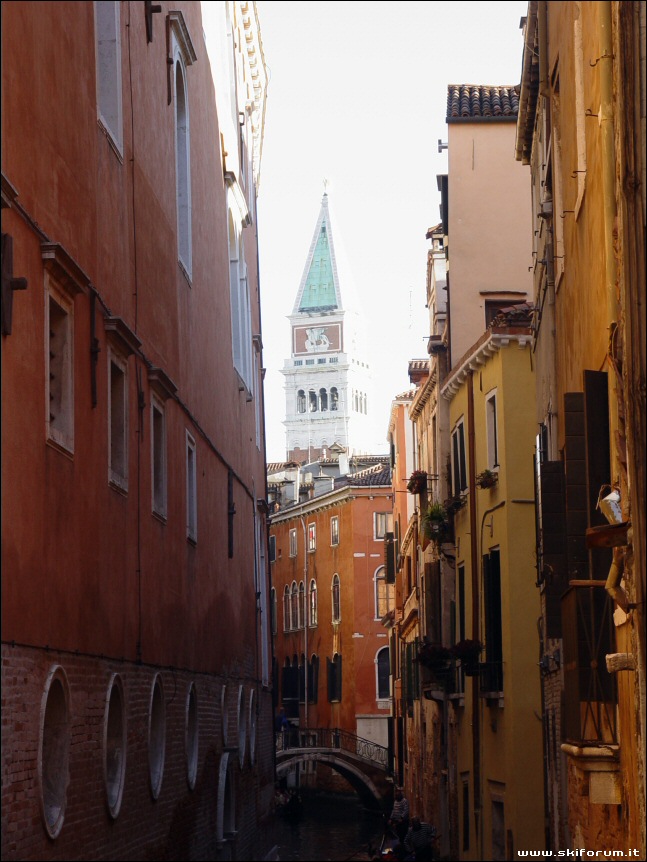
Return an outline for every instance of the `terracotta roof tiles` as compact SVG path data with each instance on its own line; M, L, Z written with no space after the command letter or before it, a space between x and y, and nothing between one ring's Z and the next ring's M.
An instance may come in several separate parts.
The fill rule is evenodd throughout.
M519 109L519 96L517 88L512 85L493 86L464 84L455 85L448 85L447 106L447 121L481 119L502 119L516 120Z

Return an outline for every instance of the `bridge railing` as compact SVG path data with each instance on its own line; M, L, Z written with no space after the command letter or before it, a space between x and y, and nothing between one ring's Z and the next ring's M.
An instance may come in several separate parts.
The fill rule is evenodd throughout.
M285 730L276 732L275 739L277 752L293 749L313 748L345 751L386 770L388 769L388 749L372 741L360 737L350 732L337 728L314 728L302 729L295 726Z

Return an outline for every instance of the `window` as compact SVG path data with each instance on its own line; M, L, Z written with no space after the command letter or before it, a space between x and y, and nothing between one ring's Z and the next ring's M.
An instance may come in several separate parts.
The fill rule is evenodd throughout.
M237 725L237 736L239 764L241 769L244 767L245 759L247 736L247 712L245 706L245 697L244 686L240 684L238 694Z
M48 836L55 839L61 831L65 814L69 776L70 730L69 697L69 687L65 673L60 666L55 666L50 671L47 678L43 702L45 710L41 709L41 720L38 763L38 771L42 811Z
M316 549L316 524L311 522L308 526L308 552L314 552Z
M496 392L486 397L486 424L487 436L488 458L488 466L490 469L499 467L498 450L497 411L497 405Z
M469 779L467 775L465 776L461 776L462 788L462 846L463 850L468 850L470 843L470 818L469 795Z
M481 691L485 693L497 693L503 691L503 660L502 639L500 554L498 550L494 550L483 557L483 577L485 632L485 652L486 662L485 671L480 677Z
M157 799L160 793L164 769L165 753L166 731L165 700L160 675L156 675L152 688L149 709L148 745L149 749L149 773L152 798Z
M387 583L385 567L381 566L377 571L375 575L375 619L382 619L395 604L395 585L392 583Z
M228 214L228 231L230 274L230 289L232 324L232 342L233 364L249 394L251 394L251 368L252 364L251 353L252 340L251 333L251 314L246 264L244 258L240 221L234 217L234 210L230 207Z
M331 387L330 394L330 411L338 411L338 403L339 399L337 387Z
M102 2L98 0L95 4L95 20L97 103L98 118L118 152L122 155L123 137L120 24L120 2Z
M342 698L342 656L336 652L332 660L327 659L328 671L328 698L329 702L340 702Z
M385 536L387 532L392 532L393 528L393 517L391 513L381 512L376 512L374 515L374 540L384 540Z
M305 588L304 582L302 580L299 584L298 597L298 621L297 628L305 628L306 622Z
M328 410L328 396L327 392L323 387L319 391L319 411L324 412Z
M339 516L333 516L330 521L331 533L331 545L334 546L339 545Z
M277 596L276 589L272 586L270 593L270 602L271 624L271 631L273 635L276 635L278 630L277 627Z
M197 498L196 475L196 446L195 441L187 430L186 435L186 482L187 504L187 538L193 542L197 542Z
M332 622L336 623L340 622L341 618L340 593L340 579L338 574L333 575L331 591L332 593Z
M269 560L271 564L276 561L276 535L270 535L269 540L269 546L268 550L269 554Z
M177 227L178 235L178 258L190 279L192 270L191 223L191 188L188 101L186 87L185 69L182 61L179 56L175 62L175 104L176 172Z
M106 797L110 816L115 819L118 815L121 805L125 776L126 754L126 731L123 689L120 677L114 674L108 687L104 718L104 741L103 756Z
M318 701L318 683L319 659L317 655L313 654L307 668L308 678L308 703L316 704Z
M452 492L455 497L467 488L467 480L465 451L464 428L463 420L460 421L452 433Z
M377 701L389 699L390 695L390 668L389 647L384 647L378 651L376 659L377 689Z
M127 365L124 359L109 349L109 400L108 404L109 422L109 481L123 490L127 490L128 484L127 407Z
M298 607L298 588L295 580L293 581L290 593L290 629L295 630L299 628Z
M317 412L318 404L317 395L315 391L311 389L308 394L309 400L309 412Z
M297 532L296 528L292 528L289 532L289 556L293 558L297 556Z
M314 579L310 581L309 594L309 624L311 627L317 625L317 585Z
M198 712L196 688L194 683L191 683L188 691L186 705L185 728L186 761L187 773L187 781L190 789L193 790L196 784L198 764Z
M305 392L303 389L299 389L297 395L297 412L303 415L306 411L306 403Z
M152 505L154 513L166 519L167 493L166 460L166 432L164 407L154 396L151 403L152 479Z
M284 632L288 632L291 628L290 617L290 589L288 585L284 586L283 603L283 609L284 623L283 628Z
M48 335L46 347L47 383L47 422L48 438L72 453L74 446L74 357L73 334L73 304L50 285L47 308L47 331Z

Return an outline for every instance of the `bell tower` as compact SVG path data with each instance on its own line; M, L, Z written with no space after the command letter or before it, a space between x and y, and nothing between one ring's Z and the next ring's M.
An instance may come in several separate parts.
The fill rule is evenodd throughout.
M327 193L324 193L320 210L296 299L290 316L291 354L284 364L286 400L286 451L288 459L304 463L326 456L329 447L342 448L350 454L364 454L369 437L370 369L363 348L362 323L350 279L335 243Z

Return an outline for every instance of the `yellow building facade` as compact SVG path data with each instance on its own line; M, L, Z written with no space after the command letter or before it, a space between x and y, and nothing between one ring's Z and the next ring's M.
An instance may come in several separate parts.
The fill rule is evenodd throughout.
M453 523L455 547L455 654L475 640L481 645L481 653L458 660L458 674L464 697L455 705L460 859L511 859L518 850L538 850L544 848L541 697L537 664L539 652L536 622L540 611L536 585L534 485L533 481L534 411L534 375L530 348L529 305L523 304L502 312L448 377L441 392L449 402L451 447L450 460L452 495L447 505Z

